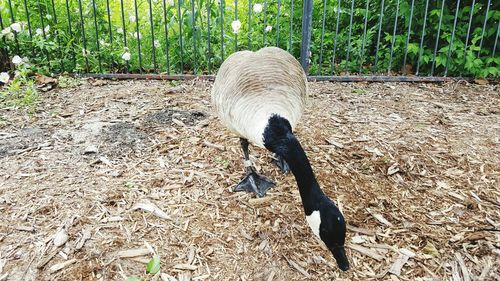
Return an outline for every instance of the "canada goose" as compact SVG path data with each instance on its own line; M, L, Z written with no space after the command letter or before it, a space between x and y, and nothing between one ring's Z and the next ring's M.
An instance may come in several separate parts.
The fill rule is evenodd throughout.
M256 52L242 51L234 53L225 60L218 71L212 90L212 102L221 121L233 132L239 136L245 159L246 177L235 187L235 191L248 191L256 193L260 197L265 196L266 191L275 184L268 179L256 173L249 158L248 147L249 141L255 145L269 150L278 156L278 163L284 170L288 164L297 182L307 221L314 234L321 239L332 253L339 267L344 271L350 268L344 247L346 228L344 217L338 208L321 190L305 153L297 138L292 133L303 111L308 90L306 75L297 60L284 50L269 46Z

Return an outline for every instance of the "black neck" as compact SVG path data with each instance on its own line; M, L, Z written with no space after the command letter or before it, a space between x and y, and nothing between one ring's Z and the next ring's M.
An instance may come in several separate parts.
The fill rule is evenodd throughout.
M264 133L264 144L266 148L280 156L287 162L296 179L301 197L306 213L309 213L313 211L312 203L324 196L318 184L311 166L306 154L297 138L293 134L289 122L285 119L276 115L270 118L269 123Z

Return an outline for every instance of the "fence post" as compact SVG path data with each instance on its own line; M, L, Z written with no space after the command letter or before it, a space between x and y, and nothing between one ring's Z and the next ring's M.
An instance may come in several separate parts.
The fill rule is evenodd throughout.
M309 63L309 52L311 39L312 27L312 12L313 0L303 0L302 27L302 37L300 55L300 62L306 74L308 73Z

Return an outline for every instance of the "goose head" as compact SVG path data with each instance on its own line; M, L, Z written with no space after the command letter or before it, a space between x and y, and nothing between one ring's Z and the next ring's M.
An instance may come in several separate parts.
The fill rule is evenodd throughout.
M333 255L340 269L344 271L349 270L349 263L345 251L344 245L345 241L346 225L343 215L333 202L325 196L321 196L321 199L315 202L312 212L308 213L306 210L306 219L310 227L315 235L322 240Z

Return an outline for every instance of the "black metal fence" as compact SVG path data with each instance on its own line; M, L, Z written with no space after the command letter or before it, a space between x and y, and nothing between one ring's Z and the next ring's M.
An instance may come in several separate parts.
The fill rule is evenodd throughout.
M500 2L488 0L479 1L451 0L434 1L396 0L312 0L300 1L262 0L258 1L186 0L0 0L0 50L7 53L13 64L29 64L39 72L50 73L68 72L105 74L122 73L162 73L170 75L212 75L224 59L233 52L245 49L256 50L264 46L277 46L287 50L299 59L310 75L321 78L354 74L367 75L382 75L415 77L458 76L481 77L500 77L500 57L497 51L500 28Z

